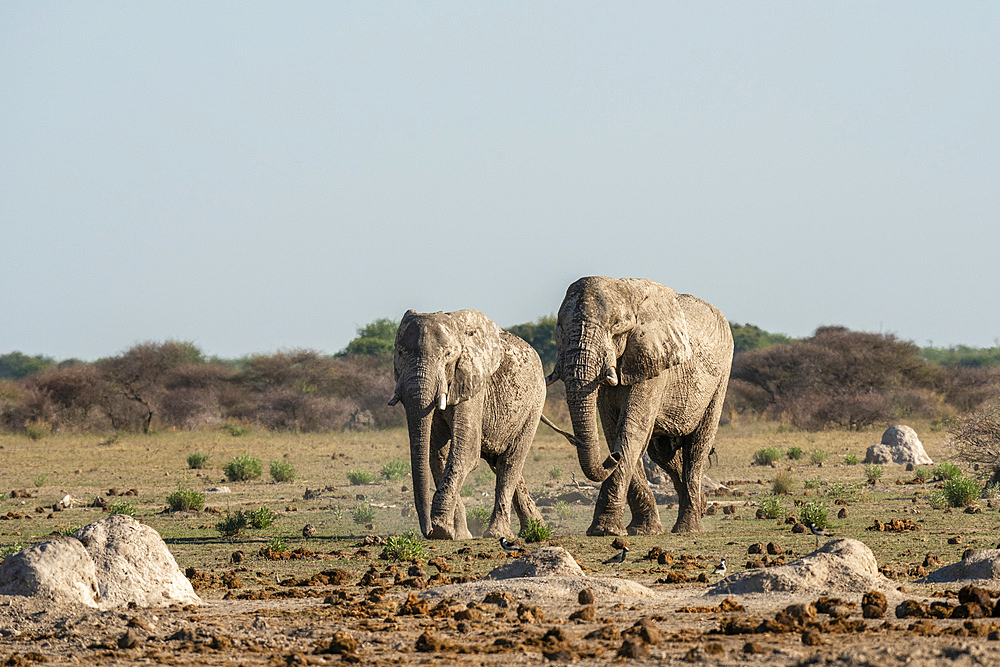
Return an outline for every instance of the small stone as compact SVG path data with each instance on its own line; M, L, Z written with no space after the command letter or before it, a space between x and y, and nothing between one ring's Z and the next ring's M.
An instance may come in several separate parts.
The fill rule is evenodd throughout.
M316 527L312 524L306 524L302 529L302 536L305 538L309 538L314 537L317 533Z
M118 647L125 650L135 648L141 643L141 637L133 629L129 628L118 640L117 643Z
M588 587L581 590L578 595L578 602L582 605L592 605L595 601L595 597L592 589Z

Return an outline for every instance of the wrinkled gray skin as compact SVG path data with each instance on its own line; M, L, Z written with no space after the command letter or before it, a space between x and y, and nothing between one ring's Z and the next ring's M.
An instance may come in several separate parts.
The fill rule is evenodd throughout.
M485 536L514 537L510 529L512 500L523 528L529 519L542 519L522 480L522 469L536 432L546 393L541 363L536 352L523 340L502 330L482 313L472 310L419 314L411 310L402 317L395 340L394 369L397 385L391 404L401 400L405 408L408 423L415 502L422 533L427 537L441 539L470 539L460 487L482 456L496 474L494 511Z
M729 325L717 308L693 296L677 293L650 280L585 277L570 285L558 314L556 333L558 357L549 381L564 380L580 464L586 477L603 483L587 535L652 534L664 532L640 459L647 446L651 459L668 473L679 496L679 514L672 532L699 531L706 506L700 483L714 442L731 368L734 345ZM598 413L612 456L602 462L598 432ZM622 525L626 500L632 516L629 526Z

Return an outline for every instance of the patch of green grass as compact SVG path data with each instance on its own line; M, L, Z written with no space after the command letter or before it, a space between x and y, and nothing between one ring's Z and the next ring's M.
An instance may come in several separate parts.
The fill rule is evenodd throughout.
M571 505L565 501L561 500L556 502L555 509L556 516L563 521L570 519L574 513Z
M30 440L37 441L50 436L52 432L52 427L48 422L41 420L30 420L27 424L25 428L26 435Z
M845 456L844 459L844 463L851 466L859 464L861 460L858 456L852 453Z
M414 530L402 535L393 535L388 538L382 552L382 557L388 560L407 561L425 558L425 543Z
M561 467L555 466L550 469L549 474L550 479L557 480L562 477L563 471Z
M355 486L366 485L374 483L377 478L375 474L365 470L351 470L346 473L350 484Z
M232 482L241 481L248 481L261 478L263 471L263 464L259 459L248 454L239 455L225 465L223 470L228 480Z
M283 460L276 460L271 462L269 470L270 475L274 482L280 483L291 482L297 477L297 470L290 462Z
M283 553L288 551L288 546L286 542L279 537L272 537L269 541L268 546L268 550L277 554Z
M171 512L186 511L200 511L204 508L205 502L205 497L203 493L188 489L180 489L169 494L166 498L166 502Z
M931 471L926 468L919 467L914 469L914 479L920 482L925 482L932 477Z
M460 495L467 498L475 496L475 484L467 482L460 487Z
M5 547L0 548L0 562L7 557L24 549L25 545L20 542L15 542L15 543L8 545Z
M188 455L187 460L188 467L191 469L203 469L207 468L211 456L207 454L195 452Z
M782 458L783 454L781 449L772 446L757 450L753 455L752 462L755 465L767 466L771 465Z
M519 537L530 543L544 541L550 538L552 533L552 529L546 525L540 520L536 519L529 519L526 524L519 533Z
M806 480L804 484L804 488L808 490L814 490L820 488L822 483L820 479L814 479Z
M410 473L411 466L409 462L401 459L392 459L381 467L381 477L386 480L392 482L399 480L403 478Z
M798 460L803 458L804 452L801 448L797 446L793 446L787 450L786 454L788 459L793 460Z
M39 473L34 475L32 479L35 487L41 487L46 485L48 478L48 473Z

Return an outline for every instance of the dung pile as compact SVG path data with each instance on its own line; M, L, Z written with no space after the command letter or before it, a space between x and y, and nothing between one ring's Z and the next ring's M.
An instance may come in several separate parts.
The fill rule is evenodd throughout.
M757 568L744 571L726 578L708 590L711 595L742 595L773 592L794 593L824 592L863 593L869 590L894 588L892 582L880 574L874 554L867 546L857 540L837 539L829 542L813 553L785 565L765 569Z

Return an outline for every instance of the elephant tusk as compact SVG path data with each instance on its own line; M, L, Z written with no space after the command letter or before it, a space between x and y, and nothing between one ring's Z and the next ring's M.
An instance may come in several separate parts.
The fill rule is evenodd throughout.
M389 406L393 406L399 402L400 398L398 394L399 393L394 393L392 397L388 403Z
M605 372L604 376L607 383L612 386L616 386L620 383L615 369L609 366Z
M438 399L437 408L442 411L446 409L448 396L447 393L442 393Z
M557 371L553 370L554 371L545 377L546 386L550 386L559 380L560 378L557 373Z

